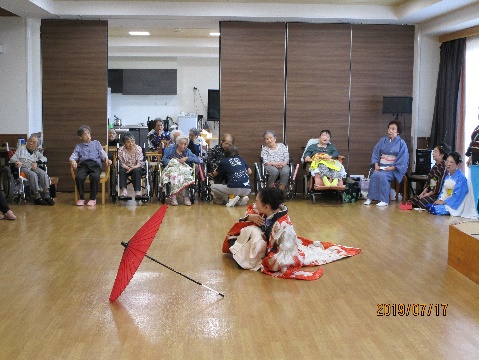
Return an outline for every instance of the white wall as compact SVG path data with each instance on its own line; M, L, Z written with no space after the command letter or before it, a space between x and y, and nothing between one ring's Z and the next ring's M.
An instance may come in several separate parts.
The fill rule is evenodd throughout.
M440 57L440 44L437 39L423 34L419 28L416 34L414 75L414 83L413 96L414 98L413 137L429 137L430 135L434 110L436 91Z
M42 130L42 102L41 69L40 36L40 22L36 20L27 20L15 17L0 17L0 44L4 45L5 54L0 54L0 69L1 73L0 80L0 113L0 133L7 134L29 134Z
M162 69L177 69L177 95L131 95L111 94L111 108L112 122L114 114L121 119L123 125L136 125L147 122L148 117L153 118L159 117L163 119L170 115L176 122L178 115L182 112L189 113L197 111L206 117L207 95L207 89L218 89L219 83L219 61L215 58L181 58L164 61L156 59L143 60L109 59L109 69L149 69L153 68ZM195 104L194 87L198 88L197 95L197 108ZM203 100L202 104L199 94Z
M26 24L27 38L27 66L28 70L27 75L27 95L28 107L29 129L28 134L42 131L42 82L41 59L40 26L41 24L39 20L28 19Z
M28 133L29 129L27 93L27 51L26 20L21 18L13 17L0 17L0 42L4 47L4 54L0 54L0 70L1 74L0 79L0 133L7 134L19 134Z

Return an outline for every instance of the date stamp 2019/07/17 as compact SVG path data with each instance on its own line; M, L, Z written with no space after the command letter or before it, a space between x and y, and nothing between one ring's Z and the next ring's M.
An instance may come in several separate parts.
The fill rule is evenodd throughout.
M383 303L381 304L377 304L377 316L446 316L448 304L424 304L426 303L421 304L417 303L413 304L397 303L399 304L391 303Z

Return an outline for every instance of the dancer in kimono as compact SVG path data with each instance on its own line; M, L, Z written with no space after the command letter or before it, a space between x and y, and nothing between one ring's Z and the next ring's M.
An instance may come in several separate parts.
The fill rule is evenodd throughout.
M439 198L432 204L427 205L426 208L431 214L440 215L444 215L461 216L464 209L465 199L468 192L468 186L466 178L458 166L462 161L460 154L456 152L451 152L446 160L446 168L447 172Z
M165 150L162 161L165 166L162 177L164 183L170 183L171 187L170 203L173 207L178 205L177 196L180 192L183 197L183 203L188 206L191 206L191 202L188 196L188 186L194 183L193 168L187 164L188 162L197 164L200 163L200 159L191 152L187 147L189 138L185 135L180 135L176 137L176 144L169 147Z
M321 130L320 136L318 142L307 147L303 155L303 161L309 163L310 163L309 170L314 179L314 190L321 190L326 187L326 188L339 186L343 188L343 183L342 178L346 177L346 172L342 164L338 159L339 153L336 147L330 142L331 136L331 132L328 130Z
M426 210L426 205L434 203L437 200L442 189L443 182L446 174L446 168L445 161L449 154L451 148L446 144L442 144L435 147L433 151L433 157L435 164L432 168L427 176L426 182L422 192L411 200L414 207Z
M315 280L322 276L322 268L312 271L301 270L301 267L310 266L316 266L332 262L347 257L356 255L362 250L355 248L334 244L327 242L313 241L297 236L289 217L287 207L283 205L284 199L284 194L279 188L263 188L256 197L256 203L249 206L244 217L240 219L229 231L224 241L222 251L226 253L231 253L234 259L242 268L256 271L259 270L268 275L275 277L288 279Z
M390 198L390 183L394 178L398 182L402 181L403 177L407 170L409 159L407 144L400 138L401 128L399 121L393 120L388 124L388 136L381 138L374 148L371 159L371 163L374 168L374 170L370 177L368 193L367 199L363 205L370 205L372 201L379 201L376 205L381 207L388 206Z

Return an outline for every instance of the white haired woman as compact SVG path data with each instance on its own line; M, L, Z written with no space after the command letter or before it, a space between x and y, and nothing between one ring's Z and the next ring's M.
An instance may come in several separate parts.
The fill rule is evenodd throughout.
M182 193L184 205L191 206L191 202L188 196L188 187L194 183L193 168L186 163L193 163L198 164L201 160L187 148L189 138L185 135L180 135L176 137L176 144L169 147L165 150L162 161L165 166L162 177L165 184L169 182L171 186L170 195L170 204L174 206L178 205L177 198L177 194Z
M288 164L289 162L289 153L287 147L282 143L276 143L276 136L275 132L271 130L266 130L263 136L264 140L266 146L262 147L261 155L265 167L265 171L269 174L267 186L271 188L278 179L280 180L279 189L284 190L289 180L289 173L290 169Z

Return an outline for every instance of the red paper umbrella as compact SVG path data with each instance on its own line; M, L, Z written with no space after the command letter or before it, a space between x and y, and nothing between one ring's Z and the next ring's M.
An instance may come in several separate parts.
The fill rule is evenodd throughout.
M160 226L167 209L167 205L165 203L137 232L130 240L128 243L122 242L122 244L125 248L119 267L110 297L110 301L114 302L127 286L140 264L147 252Z
M167 209L167 205L165 203L137 232L130 240L128 243L122 242L121 243L125 248L119 267L115 281L110 296L110 302L114 302L122 293L132 278L144 257L146 257L151 260L182 276L195 283L215 292L224 298L224 295L179 272L151 257L146 254L160 226Z

